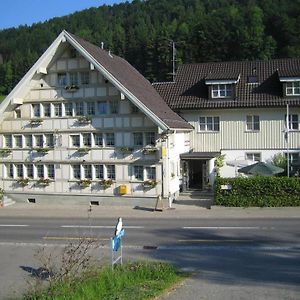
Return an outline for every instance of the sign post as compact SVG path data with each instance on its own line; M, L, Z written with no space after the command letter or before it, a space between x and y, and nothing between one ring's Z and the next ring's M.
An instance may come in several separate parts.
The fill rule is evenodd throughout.
M122 227L122 220L120 217L116 226L115 234L116 235L111 238L111 258L112 270L114 266L114 265L118 263L119 261L122 266L123 261L122 252L122 238L125 234L125 230Z

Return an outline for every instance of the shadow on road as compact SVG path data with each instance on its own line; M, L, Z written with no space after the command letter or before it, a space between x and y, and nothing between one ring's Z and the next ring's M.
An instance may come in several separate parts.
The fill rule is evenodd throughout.
M43 280L48 280L52 275L50 271L46 269L41 267L36 269L28 266L20 266L21 269L29 273L30 273L31 277L36 278Z

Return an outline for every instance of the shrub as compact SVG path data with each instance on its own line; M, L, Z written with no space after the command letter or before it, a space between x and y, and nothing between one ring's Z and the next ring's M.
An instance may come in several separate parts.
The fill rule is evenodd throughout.
M300 178L292 177L293 178L283 177L273 177L253 176L255 177L217 178L215 182L215 197L217 206L218 205L240 207L247 207L251 206L262 207L272 207L295 206L300 206ZM224 185L230 185L232 189L224 189Z

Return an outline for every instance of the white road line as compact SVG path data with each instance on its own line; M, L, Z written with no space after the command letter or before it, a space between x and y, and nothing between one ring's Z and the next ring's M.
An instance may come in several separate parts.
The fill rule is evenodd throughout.
M181 227L184 229L216 229L221 230L225 229L223 230L232 229L244 229L248 230L251 229L258 230L256 229L261 229L261 227L240 227L230 226L220 227L222 226L218 227L212 226L208 227L207 226L203 227Z
M100 226L92 225L63 225L59 227L64 228L93 228L100 229L98 228L107 229L115 228L115 226L102 226L98 225ZM140 229L144 228L144 226L124 226L125 229Z
M29 227L29 225L25 225L15 224L0 224L0 227Z

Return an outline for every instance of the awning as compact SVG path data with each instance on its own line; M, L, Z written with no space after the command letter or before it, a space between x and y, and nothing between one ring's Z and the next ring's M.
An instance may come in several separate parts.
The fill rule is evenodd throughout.
M216 157L220 155L222 153L218 152L187 152L189 153L184 153L180 155L180 159L186 160L197 159L211 159Z

